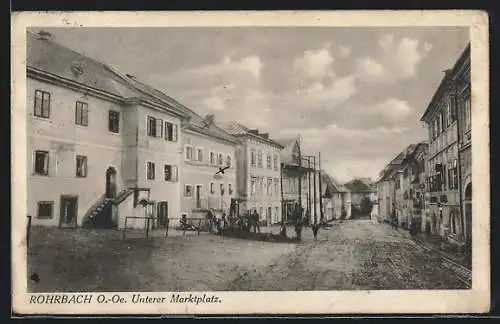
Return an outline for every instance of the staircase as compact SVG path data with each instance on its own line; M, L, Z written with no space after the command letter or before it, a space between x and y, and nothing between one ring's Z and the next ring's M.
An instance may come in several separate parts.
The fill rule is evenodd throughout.
M116 228L117 224L112 220L112 205L119 205L123 201L131 194L133 193L134 189L127 188L119 192L115 198L108 198L104 195L101 196L87 212L84 218L83 227L103 228Z

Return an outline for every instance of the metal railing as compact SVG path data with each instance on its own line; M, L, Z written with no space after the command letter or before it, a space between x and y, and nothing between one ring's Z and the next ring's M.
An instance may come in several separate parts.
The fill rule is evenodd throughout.
M197 233L198 236L202 232L210 232L213 226L209 219L205 218L185 218L187 224L183 225L181 222L182 218L167 218L164 220L164 224L159 225L159 219L153 217L149 217L127 216L125 219L124 226L122 230L122 236L125 240L127 231L131 231L133 228L128 228L129 220L135 219L139 219L144 220L144 224L143 228L145 232L145 237L149 239L150 231L159 229L164 230L165 237L168 237L169 231L174 230L182 231L183 237L188 232L192 231Z

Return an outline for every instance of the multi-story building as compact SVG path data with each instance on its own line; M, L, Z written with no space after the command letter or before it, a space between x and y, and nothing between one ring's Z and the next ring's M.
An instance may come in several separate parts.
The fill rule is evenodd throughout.
M404 151L399 153L394 159L390 161L380 173L379 178L376 182L378 204L378 216L380 221L387 222L392 221L392 216L394 212L397 218L396 197L396 192L397 188L400 184L399 179L399 173L405 154L405 152L409 147Z
M260 133L255 129L250 129L234 121L222 123L218 125L228 133L238 138L240 144L237 146L235 155L237 172L236 179L236 191L240 212L258 210L262 224L270 225L280 223L281 219L281 210L280 177L281 169L280 152L283 146L270 138L268 133Z
M304 150L301 146L300 135L295 138L277 140L283 147L281 154L281 168L282 172L281 176L282 186L282 200L284 215L284 220L289 223L293 223L298 210L305 225L310 224L315 221L321 221L321 192L319 176L319 160L315 160L313 156L305 154Z
M464 226L463 239L470 242L472 231L472 169L471 134L472 121L471 98L470 63L470 43L463 52L453 69L453 74L456 94L455 98L458 115L458 138L459 162L461 190L463 218Z
M428 147L427 143L422 142L417 144L410 145L404 153L404 157L397 173L395 204L397 211L399 226L405 229L409 229L412 223L420 223L422 219L423 199L423 194L425 187L425 180L421 178L425 171L426 155Z
M322 195L324 212L326 221L342 219L349 219L351 216L351 199L349 190L340 184L334 179L325 172L322 172Z
M431 220L431 231L455 241L463 241L465 237L466 220L462 217L461 208L458 139L458 118L457 103L462 101L457 100L457 73L463 69L463 64L467 59L467 49L451 70L445 70L445 75L421 119L428 125L429 141L429 168L428 185L430 194L428 203ZM467 104L467 100L463 101Z
M344 187L350 192L351 198L351 215L361 215L368 216L371 210L368 210L371 206L376 200L376 187L370 179L362 178L356 178L344 184Z
M28 214L32 215L34 224L51 226L72 227L87 224L106 226L123 226L125 216L153 216L161 224L170 215L177 215L180 211L180 193L178 179L181 143L180 127L187 119L185 113L170 103L155 97L141 90L132 83L132 78L121 74L110 67L55 43L45 35L27 33L27 126L28 168L27 173L28 203Z
M236 169L235 156L236 148L239 143L238 139L216 126L214 115L208 115L203 118L192 112L190 123L182 129L183 161L181 184L183 191L183 196L181 202L181 214L185 214L191 217L198 217L209 209L217 213L225 213L229 215L231 199L236 197ZM224 172L219 171L221 167Z

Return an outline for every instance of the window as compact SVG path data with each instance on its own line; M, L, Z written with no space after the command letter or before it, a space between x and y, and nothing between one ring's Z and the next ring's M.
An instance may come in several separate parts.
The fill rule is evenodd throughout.
M215 194L215 183L211 182L210 185L210 192L211 194Z
M470 97L466 97L464 101L464 111L465 115L464 122L465 130L467 131L471 129L471 108Z
M201 148L197 148L196 153L196 159L198 162L202 162L203 160L203 149Z
M446 126L448 126L452 123L451 108L451 98L448 98L447 102L446 103L446 109L445 107L446 115Z
M220 192L221 196L223 196L225 192L224 184L221 183L220 186Z
M172 182L176 182L177 180L177 176L178 170L177 172L177 167L173 165L164 165L164 180L167 181Z
M147 180L154 180L155 178L155 163L151 162L147 162Z
M147 132L148 136L162 138L163 136L163 121L154 117L148 116L147 120Z
M84 126L88 126L88 104L84 102L77 101L76 103L75 114L75 123L78 125Z
M185 197L192 197L193 195L193 186L191 185L185 185L184 194Z
M37 218L42 219L49 219L53 217L53 206L54 202L52 201L39 201L38 204Z
M227 167L231 167L232 165L232 159L230 154L228 154L227 157L226 161L226 165Z
M76 176L79 177L87 177L87 157L85 156L77 155L76 158Z
M445 129L444 124L444 118L443 118L444 116L442 111L439 115L439 125L440 133L444 132Z
M228 194L231 196L233 193L232 185L229 183L228 186Z
M276 153L274 156L274 170L278 170L278 156Z
M108 130L111 132L115 133L119 133L120 115L121 114L117 111L111 110L109 111L108 120Z
M258 167L261 168L263 167L263 160L262 151L258 151L257 160Z
M272 169L272 158L271 154L269 154L266 156L267 168L268 169Z
M278 196L279 194L279 179L274 179L274 190L276 195Z
M223 165L223 155L222 153L218 153L218 165L221 166Z
M250 190L251 196L255 196L256 194L256 178L254 177L252 177L251 180Z
M35 91L34 110L34 115L38 117L49 118L50 118L50 93L44 91L38 90Z
M215 165L215 154L214 152L210 152L210 165Z
M165 140L173 142L177 142L178 134L178 130L177 125L175 125L169 122L166 122L164 123L165 127L165 133L164 131L165 136Z
M454 98L450 98L449 104L450 104L451 117L452 121L453 122L457 120L457 114L456 105L453 99Z
M271 196L272 195L273 185L273 180L272 178L268 178L267 181L267 195Z
M257 150L253 149L251 151L251 166L256 166L256 151Z
M48 175L49 159L49 152L47 151L35 151L34 164L34 170L35 174L40 175Z
M187 146L186 144L185 149L185 160L190 160L188 161L192 160L193 156L193 148L191 146Z

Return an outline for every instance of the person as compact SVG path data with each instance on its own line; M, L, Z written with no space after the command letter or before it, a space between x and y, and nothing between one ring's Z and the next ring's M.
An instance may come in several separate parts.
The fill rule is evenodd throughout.
M392 205L391 220L392 223L394 228L397 229L398 227L398 221L396 213L395 204L393 203Z
M315 222L311 227L313 232L314 239L316 242L317 238L317 235L319 230L320 224L319 224Z
M226 215L224 212L222 215L222 228L225 229L227 228L227 224Z
M258 230L258 233L260 233L260 226L259 221L260 217L255 208L254 210L252 219L254 228L254 232L255 234Z

